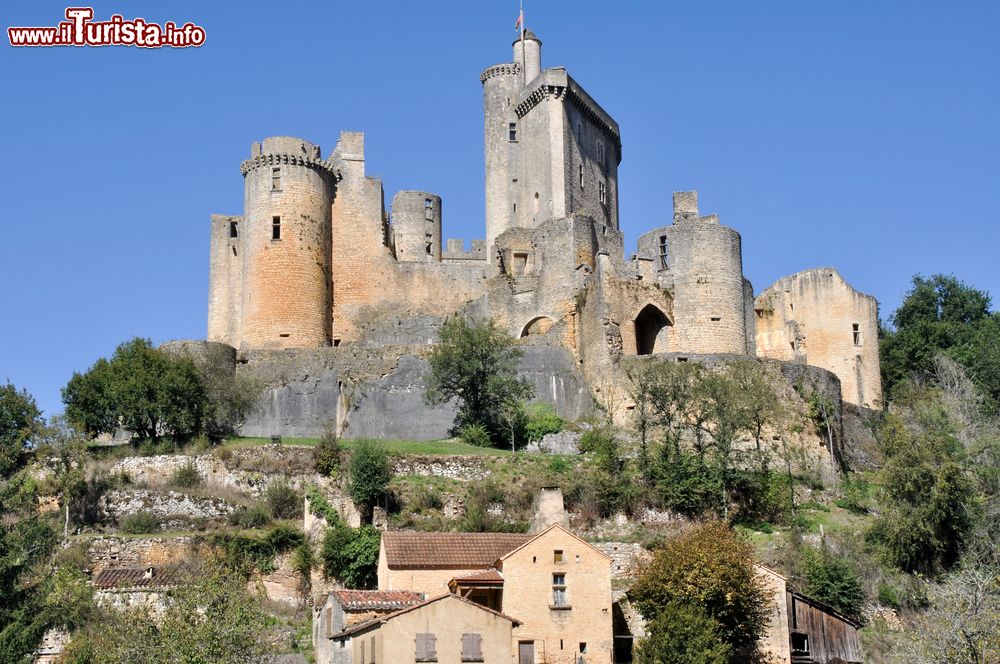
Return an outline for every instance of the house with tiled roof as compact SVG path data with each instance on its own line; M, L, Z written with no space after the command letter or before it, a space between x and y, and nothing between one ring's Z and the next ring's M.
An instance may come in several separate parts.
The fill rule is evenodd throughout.
M445 593L400 610L355 624L332 638L334 652L348 652L349 658L329 660L342 664L398 664L408 662L434 662L445 663L478 662L484 664L510 664L512 660L512 630L521 623L516 619L454 594ZM317 657L318 664L325 664L326 660Z
M406 590L433 595L444 590L485 607L515 618L521 623L513 629L511 648L515 664L607 664L613 661L611 558L558 523L534 535L495 533L439 533L383 532L379 563L379 589L384 590Z
M351 590L343 589L329 592L322 601L315 604L313 611L313 639L316 661L321 664L351 664L351 647L349 631L355 625L373 620L408 607L418 604L425 599L421 594L407 591ZM334 642L334 637L345 634L344 638Z
M183 565L162 565L160 566L126 567L108 567L101 570L92 580L95 591L95 599L100 605L121 609L145 606L157 613L163 609L163 593L185 582L194 572L191 568Z

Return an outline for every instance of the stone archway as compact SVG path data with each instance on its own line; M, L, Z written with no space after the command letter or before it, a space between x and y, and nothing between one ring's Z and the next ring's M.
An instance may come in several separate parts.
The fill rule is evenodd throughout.
M669 319L659 308L651 304L647 304L636 317L634 322L636 351L636 355L649 355L655 352L657 338L661 331L670 324Z
M546 316L538 316L529 321L522 330L519 336L522 338L535 335L545 335L555 322L553 319Z

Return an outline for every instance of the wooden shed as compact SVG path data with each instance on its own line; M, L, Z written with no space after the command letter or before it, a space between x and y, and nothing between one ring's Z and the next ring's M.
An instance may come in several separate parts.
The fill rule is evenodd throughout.
M861 664L862 660L858 632L860 626L857 622L816 600L792 591L786 591L791 658L792 664Z

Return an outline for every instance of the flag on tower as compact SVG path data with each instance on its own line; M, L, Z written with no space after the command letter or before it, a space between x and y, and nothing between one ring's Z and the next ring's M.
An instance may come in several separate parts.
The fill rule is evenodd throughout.
M521 29L523 22L523 10L521 10L517 19L514 30L517 31Z

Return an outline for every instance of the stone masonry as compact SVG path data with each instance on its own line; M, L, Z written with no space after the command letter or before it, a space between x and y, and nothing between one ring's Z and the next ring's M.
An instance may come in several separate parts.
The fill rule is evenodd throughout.
M825 368L839 377L844 402L872 408L880 403L877 302L850 287L836 271L825 267L786 277L757 296L743 273L741 235L714 216L700 214L696 191L675 192L671 217L641 236L635 253L627 253L619 222L618 168L623 154L619 124L562 67L542 68L541 40L529 30L513 44L512 61L489 66L480 74L484 102L485 240L444 239L442 199L431 192L411 190L396 192L387 211L381 179L366 175L363 133L344 132L326 158L318 145L295 137L272 137L255 144L243 165L245 202L242 216L212 215L208 339L236 348L238 366L284 363L288 371L274 373L262 409L248 420L247 433L313 433L329 420L365 435L403 435L422 422L418 437L440 436L453 413L447 406L432 412L420 403L424 352L444 319L456 315L494 319L527 348L548 346L565 354L534 377L542 400L554 402L563 415L579 416L606 381L620 380L619 361L625 356L662 354L755 356ZM357 350L379 355L361 382L352 366ZM346 351L324 356L317 365L314 350ZM314 370L301 374L302 356Z

